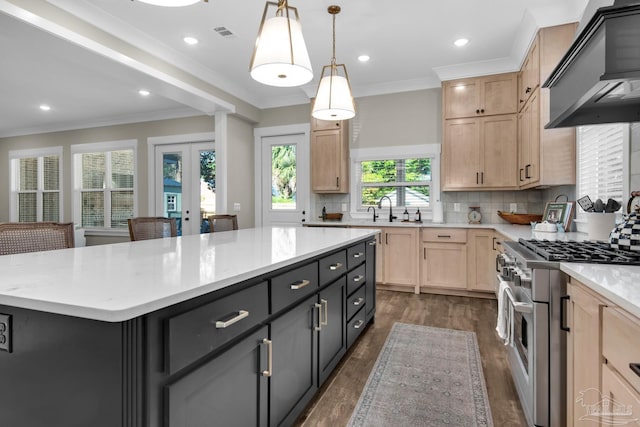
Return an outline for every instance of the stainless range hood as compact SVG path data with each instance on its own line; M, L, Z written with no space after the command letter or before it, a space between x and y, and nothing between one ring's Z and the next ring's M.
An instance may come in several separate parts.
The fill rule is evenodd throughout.
M613 6L600 8L584 28L543 86L550 88L550 121L544 128L560 128L592 124L640 121L640 1L617 1Z

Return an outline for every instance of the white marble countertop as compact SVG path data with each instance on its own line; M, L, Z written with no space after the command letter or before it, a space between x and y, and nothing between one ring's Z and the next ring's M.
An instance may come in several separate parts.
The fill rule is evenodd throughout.
M110 322L124 321L237 283L355 242L375 234L375 230L340 228L273 227L267 228L244 229L236 231L85 247L44 252L0 256L0 304Z

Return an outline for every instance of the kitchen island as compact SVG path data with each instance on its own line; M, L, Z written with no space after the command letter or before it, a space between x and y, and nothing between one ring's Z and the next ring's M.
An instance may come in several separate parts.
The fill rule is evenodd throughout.
M0 375L4 386L0 392L0 424L14 427L59 426L157 426L210 425L214 420L221 425L279 425L292 423L375 313L375 230L272 227L125 243L0 257Z

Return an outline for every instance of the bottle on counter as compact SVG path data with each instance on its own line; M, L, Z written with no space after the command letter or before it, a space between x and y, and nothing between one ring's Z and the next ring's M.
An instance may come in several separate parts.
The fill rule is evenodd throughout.
M403 213L403 219L401 220L405 221L409 221L409 214L407 209L406 207Z
M418 207L417 210L415 214L415 222L422 222L421 219L421 213Z
M324 206L323 205L322 212L322 217L321 215L322 221L326 221L327 217L326 207Z

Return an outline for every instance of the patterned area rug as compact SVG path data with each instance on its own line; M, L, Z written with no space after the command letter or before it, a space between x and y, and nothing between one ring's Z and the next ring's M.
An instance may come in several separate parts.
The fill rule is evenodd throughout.
M348 425L354 427L422 426L426 427L445 426L493 426L479 352L475 332L470 332L414 325L395 323L374 366Z

